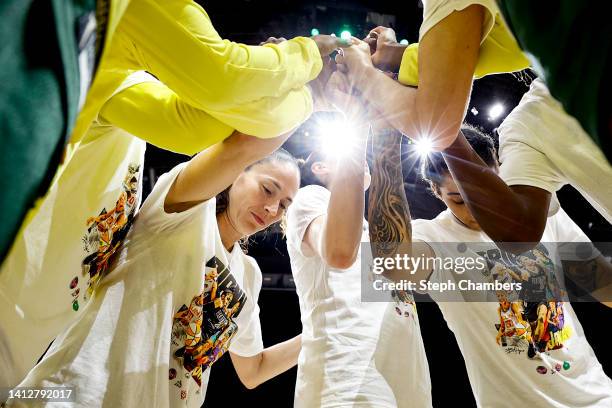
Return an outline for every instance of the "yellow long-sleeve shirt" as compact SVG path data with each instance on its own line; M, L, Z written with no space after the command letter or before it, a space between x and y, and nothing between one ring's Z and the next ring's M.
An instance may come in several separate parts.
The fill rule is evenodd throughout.
M116 27L72 134L71 143L78 142L104 103L130 72L143 69L151 72L189 104L210 114L229 126L248 134L261 137L272 137L285 132L298 125L309 116L312 110L312 98L305 84L316 77L322 68L322 61L316 45L310 38L298 37L279 44L269 44L262 47L239 44L220 38L204 9L191 0L128 0L122 0L116 8L117 15L124 9L120 23L114 22L109 29Z

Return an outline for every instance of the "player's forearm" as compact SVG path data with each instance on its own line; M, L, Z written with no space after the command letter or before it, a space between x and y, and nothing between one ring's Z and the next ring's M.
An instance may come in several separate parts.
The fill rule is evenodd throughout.
M409 207L404 188L401 155L401 143L402 137L401 133L394 129L375 129L373 135L373 158L372 180L370 188L368 212L368 219L371 243L388 243L393 246L386 249L393 252L399 243L411 243L411 219ZM383 251L382 247L376 250Z
M377 69L369 68L361 75L355 77L355 87L362 93L362 97L394 128L398 130L402 133L409 136L415 134L416 128L413 116L414 106L417 93L417 88L407 87L395 81Z
M411 216L404 188L401 155L401 133L394 129L381 129L374 127L372 141L374 157L373 161L372 178L369 195L368 216L370 243L373 257L392 257L409 248L412 240ZM400 278L397 271L388 271L387 277L391 279Z
M296 365L301 348L301 334L291 339L266 348L261 354L261 360L256 375L250 388L254 388L262 383L283 373Z
M237 176L249 165L257 161L278 149L291 133L271 139L261 139L235 132L232 136L195 156L183 170L173 184L165 199L165 210L179 212L185 210L184 203L194 203L203 201L213 197L233 183ZM215 174L213 178L206 176Z
M416 139L429 139L435 151L441 151L452 144L458 133L465 114L471 91L474 72L479 54L484 7L477 5L472 5L460 11L453 12L428 31L418 46L418 88L402 88L393 89L393 81L380 72L376 73L370 66L366 75L361 75L354 79L359 88L370 102L375 104L393 126L409 137Z
M344 269L352 265L358 252L361 241L363 218L365 209L364 186L366 155L366 146L368 126L364 124L358 131L362 134L357 136L354 144L346 147L347 151L336 163L337 169L329 187L331 193L325 225L323 231L322 254L329 264Z
M442 153L451 174L458 187L467 206L483 230L492 240L502 243L516 243L516 245L509 245L506 249L519 253L532 248L534 243L540 242L546 220L546 213L534 210L528 199L514 192L498 175L494 169L488 167L471 147L461 132L453 144Z
M377 68L386 71L397 73L400 68L405 50L406 50L407 46L402 44L396 43L391 43L386 45L385 45L383 50L376 50L381 54L376 63Z

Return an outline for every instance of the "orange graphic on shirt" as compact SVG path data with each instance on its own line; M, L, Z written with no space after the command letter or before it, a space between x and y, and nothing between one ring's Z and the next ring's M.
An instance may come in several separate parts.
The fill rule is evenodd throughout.
M499 303L498 311L499 323L494 325L497 331L496 342L509 354L526 354L529 359L536 358L538 354L562 348L564 342L572 336L571 328L566 324L562 300L567 294L559 284L555 274L555 265L544 245L539 244L537 248L519 255L514 255L494 249L479 254L488 259L490 281L522 283L520 291L500 291L496 293Z
M239 314L246 300L246 295L238 285L228 268L217 258L213 257L205 265L204 289L201 293L193 297L189 305L182 305L173 317L174 321L171 338L174 358L200 387L202 373L222 356L228 349L232 339L237 332L238 327L234 320Z
M97 284L106 274L113 256L121 245L130 228L133 221L138 200L138 180L140 168L140 164L132 164L128 166L128 171L122 183L122 190L113 208L109 212L104 207L98 216L89 217L86 221L88 228L87 233L83 238L85 252L92 252L82 260L82 275L88 277L85 301L91 296Z

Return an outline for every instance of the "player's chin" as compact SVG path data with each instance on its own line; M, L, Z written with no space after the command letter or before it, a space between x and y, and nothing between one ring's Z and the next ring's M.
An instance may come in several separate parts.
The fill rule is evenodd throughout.
M471 228L474 229L480 229L480 225L479 224L476 220L471 214L472 213L468 213L464 218L463 216L463 222Z
M241 232L243 236L249 236L261 231L266 228L266 227L260 224L256 221L251 219L247 220L245 220L240 227L240 232Z
M472 229L476 230L480 230L481 228L479 224L476 220L471 220L468 224Z

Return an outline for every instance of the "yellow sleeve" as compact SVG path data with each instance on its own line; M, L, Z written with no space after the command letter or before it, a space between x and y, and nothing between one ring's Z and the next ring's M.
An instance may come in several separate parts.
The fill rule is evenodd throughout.
M495 19L494 26L489 35L481 45L478 62L476 67L475 76L477 79L490 74L506 73L519 71L530 67L530 61L519 46L514 37L498 14Z
M245 134L263 138L272 138L288 132L307 120L312 112L313 103L311 94L307 86L296 90L290 91L281 98L266 98L246 104L217 111L209 111L211 116Z
M197 109L181 100L175 93L163 84L158 82L143 82L131 86L112 96L103 106L98 117L103 121L110 123L160 148L183 154L192 155L197 153L231 135L233 128L221 122L202 110Z
M505 26L499 15L496 15L495 23L490 33L481 45L479 56L474 75L476 79L492 74L506 73L519 71L529 67L530 63L527 57L521 50L513 36ZM416 43L408 46L404 52L401 63L398 78L403 85L418 86L418 44Z
M162 2L151 0L132 0L115 35L127 37L133 44L133 54L126 57L135 59L141 68L151 72L188 103L205 111L229 109L266 98L283 98L290 92L301 88L308 82L317 77L322 68L322 60L315 42L311 38L297 37L279 44L270 44L263 46L249 46L222 39L214 28L205 10L192 0L178 0Z
M398 75L398 81L404 85L413 86L418 86L418 43L411 43L405 50L403 54L401 63Z

